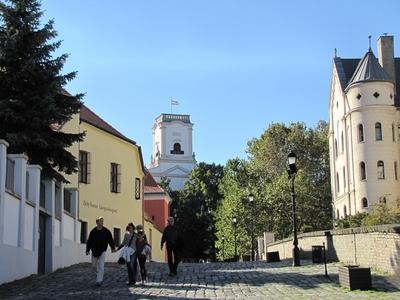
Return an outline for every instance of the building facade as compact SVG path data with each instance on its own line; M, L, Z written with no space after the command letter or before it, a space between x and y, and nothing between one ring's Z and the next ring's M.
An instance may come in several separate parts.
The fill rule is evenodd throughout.
M143 186L145 171L140 147L134 141L127 138L87 107L83 106L78 117L71 120L69 124L64 125L63 130L70 132L87 132L84 140L76 144L69 150L79 159L79 172L68 177L70 183L67 187L77 187L79 191L79 218L81 222L81 240L84 244L91 229L96 226L96 217L103 216L105 221L105 226L112 232L116 244L120 243L128 223L132 221L135 225L144 223Z
M171 114L161 114L155 121L153 128L153 148L150 167L147 167L154 178L158 183L164 177L170 179L170 186L173 190L182 189L196 163L193 148L192 140L193 124L191 123L189 115Z
M400 199L399 169L400 157L400 121L398 92L400 76L400 59L394 57L393 36L381 36L378 40L378 60L370 47L362 59L354 59L342 58L335 55L333 63L329 109L330 126L329 135L329 141L331 180L334 214L336 219L362 212L366 212L373 204L394 202Z

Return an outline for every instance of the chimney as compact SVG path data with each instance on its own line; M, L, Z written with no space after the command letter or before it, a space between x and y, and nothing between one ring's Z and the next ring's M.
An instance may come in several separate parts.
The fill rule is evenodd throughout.
M380 64L393 82L396 83L395 72L394 47L393 36L389 36L385 34L385 35L379 37L378 42L378 59Z

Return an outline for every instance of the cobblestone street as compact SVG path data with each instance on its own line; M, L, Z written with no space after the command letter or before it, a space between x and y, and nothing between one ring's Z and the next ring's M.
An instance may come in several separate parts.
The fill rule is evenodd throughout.
M338 281L338 264L328 264L329 278L325 277L323 265L314 265L306 261L302 261L302 266L293 268L290 261L276 263L256 262L193 264L181 264L176 277L168 277L167 264L155 263L148 263L149 281L145 286L138 284L132 287L126 287L127 276L125 267L117 264L107 264L104 283L101 287L95 287L95 277L89 264L82 264L63 269L51 274L40 276L34 276L0 286L0 299L131 299L180 299L184 298L195 299L337 299L400 299L399 280L393 277L373 274L373 291L350 291L339 286Z

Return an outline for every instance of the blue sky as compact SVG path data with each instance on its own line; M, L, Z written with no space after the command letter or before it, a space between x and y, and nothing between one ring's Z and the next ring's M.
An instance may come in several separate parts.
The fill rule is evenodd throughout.
M171 112L170 97L181 103L173 108L173 113L190 114L194 124L193 141L197 160L222 164L234 157L246 158L247 141L260 135L272 122L302 121L312 127L321 119L328 120L328 104L333 53L335 46L340 57L362 57L368 47L368 35L372 35L372 46L376 54L376 40L383 32L395 36L395 56L400 48L400 28L398 20L400 2L396 0L366 1L324 1L216 0L116 0L110 1L88 0L41 0L45 19L54 18L59 40L64 40L58 52L71 54L65 65L64 72L78 70L78 77L66 87L71 93L86 92L85 104L126 136L136 141L142 148L145 164L149 164L152 146L152 126L158 114Z

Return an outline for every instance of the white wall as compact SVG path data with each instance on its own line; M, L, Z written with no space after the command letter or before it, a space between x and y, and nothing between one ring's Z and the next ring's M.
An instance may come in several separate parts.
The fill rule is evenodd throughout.
M73 241L74 239L74 219L68 215L66 214L64 214L64 225L63 229L64 235L64 239L70 240Z
M34 208L30 205L26 204L25 208L24 237L24 249L33 251L34 247L34 224L35 212Z
M4 230L3 243L9 245L17 247L18 245L19 223L19 208L21 200L11 195L6 192L5 197L5 204L4 209L5 207L4 222Z

